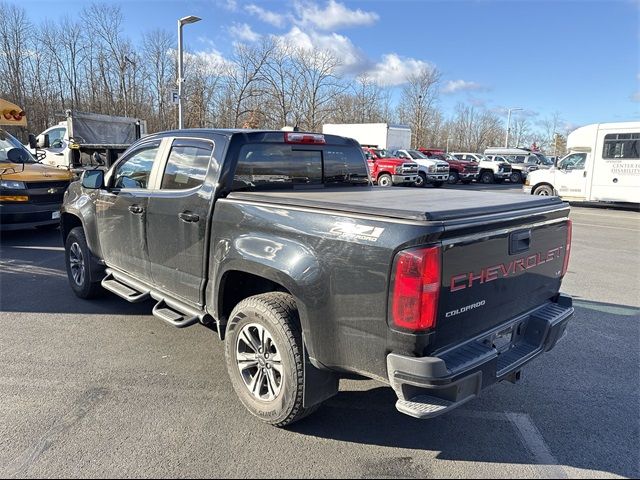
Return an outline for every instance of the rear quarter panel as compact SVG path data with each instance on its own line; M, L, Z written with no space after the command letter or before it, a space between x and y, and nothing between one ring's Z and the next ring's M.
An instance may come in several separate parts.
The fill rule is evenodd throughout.
M387 305L389 276L393 257L399 249L419 244L428 244L437 240L441 227L397 222L377 217L355 218L312 209L287 208L277 205L222 199L217 202L213 218L210 271L211 284L207 296L207 303L217 306L215 295L226 272L237 270L259 275L282 284L295 298L299 308L304 336L311 357L325 366L360 373L386 380L386 354L388 350L390 331L387 326Z

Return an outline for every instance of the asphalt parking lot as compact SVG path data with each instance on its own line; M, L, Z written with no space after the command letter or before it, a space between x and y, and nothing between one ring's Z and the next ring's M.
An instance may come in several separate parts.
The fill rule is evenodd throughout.
M179 331L151 317L151 304L130 304L110 294L92 303L76 298L68 288L59 233L34 230L1 234L0 249L0 476L5 477L428 477L640 477L640 213L615 209L572 207L574 231L571 264L562 289L575 297L576 315L565 338L554 350L528 366L519 385L501 384L447 416L421 422L396 412L394 392L373 381L342 381L340 394L327 402L315 415L283 431L264 425L248 415L237 399L227 378L222 346L214 333L200 325ZM497 187L463 186L455 188L496 189L520 195L520 187L508 184Z

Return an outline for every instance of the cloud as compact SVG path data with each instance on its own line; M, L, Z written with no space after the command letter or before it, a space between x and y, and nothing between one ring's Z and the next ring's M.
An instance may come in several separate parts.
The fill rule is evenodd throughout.
M237 0L217 0L216 5L221 7L226 10L231 12L235 12L238 11L238 7Z
M360 74L368 63L367 59L363 52L354 45L348 37L335 33L324 34L313 30L303 31L299 26L294 26L289 32L283 35L272 37L277 40L307 50L313 50L328 51L334 55L342 64L340 68L342 73L353 74Z
M372 25L379 20L379 15L374 12L367 12L359 9L355 10L350 9L343 4L333 0L329 0L324 8L310 1L302 0L294 2L294 8L296 12L297 16L296 22L302 26L312 26L322 31L335 30L341 28L356 26L367 26Z
M287 21L288 17L287 15L281 14L267 10L257 5L253 4L245 5L245 9L249 14L257 16L261 20L278 28L284 27Z
M442 93L447 94L451 94L456 93L462 91L480 91L487 90L487 87L472 81L466 81L461 79L459 80L452 80L448 81L444 88L442 89Z
M409 75L423 68L433 69L433 65L424 61L411 58L402 57L395 53L384 54L380 61L375 64L372 68L365 72L369 77L381 86L397 86L406 83Z
M250 43L255 42L261 39L261 35L251 29L251 27L246 23L240 24L234 23L229 29L230 34L237 39L241 41L249 42Z

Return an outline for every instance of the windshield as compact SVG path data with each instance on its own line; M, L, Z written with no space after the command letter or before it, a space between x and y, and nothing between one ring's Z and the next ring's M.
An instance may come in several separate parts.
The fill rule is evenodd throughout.
M374 151L378 158L395 158L391 153L391 152L385 149L371 149Z
M27 154L23 156L24 160L25 158L24 163L37 163L33 157L24 147L19 141L5 131L0 128L0 162L9 162L8 157L8 151L14 148L18 148Z
M428 159L428 157L420 152L416 150L409 150L407 151L410 157L414 159Z

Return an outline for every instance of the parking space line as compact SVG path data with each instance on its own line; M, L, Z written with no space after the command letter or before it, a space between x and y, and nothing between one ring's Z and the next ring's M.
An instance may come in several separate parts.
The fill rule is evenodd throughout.
M573 225L577 225L586 226L596 227L608 229L612 229L630 231L638 233L640 233L640 229L635 229L620 227L607 225L597 224L593 224L577 222L573 221Z
M568 478L566 471L558 462L551 452L542 435L533 422L530 416L522 413L506 412L505 415L507 417L521 437L525 446L532 455L543 478Z

